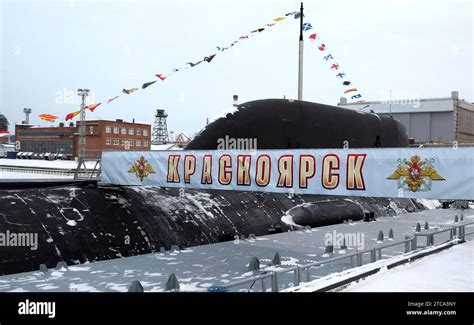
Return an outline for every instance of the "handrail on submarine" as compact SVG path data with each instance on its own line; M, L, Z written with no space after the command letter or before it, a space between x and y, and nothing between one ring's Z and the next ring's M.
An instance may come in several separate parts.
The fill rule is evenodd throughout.
M77 167L74 174L74 180L88 180L101 181L101 158L88 158L82 157L79 158ZM92 169L87 167L87 162L91 162L95 164Z

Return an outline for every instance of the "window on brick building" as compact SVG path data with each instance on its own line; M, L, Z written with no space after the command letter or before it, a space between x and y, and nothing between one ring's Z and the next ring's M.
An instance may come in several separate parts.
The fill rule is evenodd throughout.
M111 127L110 126L106 126L106 133L111 133Z
M136 140L136 146L141 146L141 141L140 140Z
M126 133L127 135L127 129L125 128L121 128L121 134L125 135Z
M148 130L143 130L143 136L148 136Z
M113 139L113 145L119 145L119 139Z
M129 129L128 134L130 135L134 135L134 129Z
M119 128L118 127L114 127L113 129L113 133L115 134L119 134Z
M143 147L148 147L148 141L143 141L142 144L143 142Z
M141 129L136 129L136 135L139 136L141 135Z
M106 142L105 140L106 145L111 145L111 139L110 138L106 138Z

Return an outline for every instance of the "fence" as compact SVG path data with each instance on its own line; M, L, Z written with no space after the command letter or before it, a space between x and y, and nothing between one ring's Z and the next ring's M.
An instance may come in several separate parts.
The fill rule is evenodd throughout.
M19 173L34 174L50 175L67 176L74 176L75 170L64 169L54 168L29 167L11 166L0 166L0 171Z
M260 282L260 292L267 292L267 282L270 281L270 287L272 292L280 292L279 279L281 276L290 274L293 279L293 286L298 286L303 282L311 282L311 270L326 265L330 265L342 260L350 260L350 268L364 266L364 257L367 256L370 264L382 259L382 251L392 247L399 246L404 247L405 254L415 252L416 255L401 256L386 267L391 268L397 266L418 258L429 255L447 248L453 245L453 239L457 239L461 242L465 241L466 237L474 234L474 227L472 227L470 232L466 232L466 228L474 225L474 221L469 222L465 221L461 221L454 224L443 229L431 229L421 230L417 224L417 231L411 236L405 236L405 239L395 242L377 245L368 249L341 256L329 258L303 265L298 265L271 270L260 270L258 259L255 258L257 267L255 272L261 272L255 275L220 286L209 287L207 291L216 292L230 291L229 289L251 284L249 289L252 289L256 282ZM327 283L324 287L316 289L318 291L326 291L336 289L359 279L378 272L381 266L377 266L365 270L361 270L350 277L344 278L335 282ZM179 284L177 279L173 273L168 280L164 291L179 291ZM144 290L138 280L129 287L129 292L143 292ZM447 240L436 243L439 246L435 246L435 239L439 239L441 234L446 234ZM60 262L56 268L67 267L65 262ZM47 273L47 267L43 265L39 267L43 272ZM426 239L426 245L420 245L422 237ZM274 258L274 264L280 264L278 253L278 259ZM423 250L429 247L433 247L433 249L427 250Z
M95 180L100 181L101 171L101 159L99 158L79 158L78 165L76 170L74 174L74 179L77 180ZM93 168L88 168L86 163L89 162L93 164Z
M84 158L79 160L77 167L73 168L61 168L39 167L15 166L5 166L0 165L0 171L19 173L30 174L62 176L69 176L77 180L100 180L101 168L100 159L96 158ZM89 166L85 165L90 162Z
M278 280L278 276L282 274L292 272L293 274L293 285L298 286L302 281L302 274L306 273L306 282L311 281L311 269L336 262L342 260L347 259L351 259L351 267L363 265L363 258L365 254L370 255L370 263L377 261L377 257L382 260L382 250L395 246L401 245L404 246L405 253L413 252L418 250L435 244L435 235L448 232L451 240L456 236L463 242L466 236L472 235L474 231L467 233L465 231L466 226L474 225L474 222L463 222L445 229L437 230L429 230L417 232L412 237L406 236L404 240L393 243L381 245L364 250L338 257L331 258L303 265L295 266L273 271L263 271L261 274L227 284L223 287L229 289L252 283L252 287L257 281L261 281L261 291L266 293L266 287L265 280L270 278L271 288L272 292L279 292ZM427 237L427 246L418 246L420 237Z

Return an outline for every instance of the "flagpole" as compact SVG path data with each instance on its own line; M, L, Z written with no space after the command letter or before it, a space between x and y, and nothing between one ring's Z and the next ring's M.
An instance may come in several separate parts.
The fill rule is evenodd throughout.
M303 94L303 2L301 2L300 13L300 25L299 46L299 54L298 73L298 100L302 100Z

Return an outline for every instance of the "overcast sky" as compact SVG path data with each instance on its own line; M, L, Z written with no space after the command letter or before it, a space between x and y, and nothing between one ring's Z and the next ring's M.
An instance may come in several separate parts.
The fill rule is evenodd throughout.
M216 46L226 46L240 36L270 23L272 19L299 8L299 1L286 0L174 1L170 0L90 1L68 0L46 1L0 0L1 19L0 82L0 114L5 114L12 125L24 119L22 108L33 108L31 123L45 126L51 123L39 121L38 115L44 113L58 115L62 120L67 113L78 109L75 93L77 88L90 88L95 101L103 101L120 94L123 88L141 87L144 82L155 80L154 73L167 72L190 61L198 61L208 55L216 53ZM451 90L459 90L461 98L473 102L473 1L422 1L418 0L374 1L329 1L305 1L306 19L314 28L344 71L367 100L386 99L390 88L395 97L449 97ZM228 51L218 54L212 61L175 74L170 78L98 108L94 113L88 113L88 119L121 119L153 124L155 108L164 108L168 113L168 129L192 135L203 127L207 118L212 119L232 104L232 94L238 94L241 102L266 98L297 97L298 22L291 19L238 44ZM343 87L315 47L307 41L305 45L304 74L304 100L336 105L343 92Z

